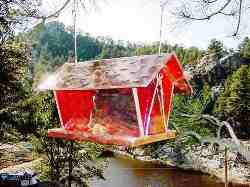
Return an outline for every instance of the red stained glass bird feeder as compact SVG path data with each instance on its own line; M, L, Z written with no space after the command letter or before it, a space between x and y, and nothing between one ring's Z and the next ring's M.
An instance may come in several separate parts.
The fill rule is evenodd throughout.
M168 122L171 110L172 99L175 93L190 94L192 89L175 54L165 54L161 55L150 55L99 60L75 63L66 63L39 85L38 90L53 90L61 123L61 128L50 129L48 132L49 137L62 138L70 140L87 141L91 141L96 143L129 146L137 146L163 140L175 138L176 132L168 128Z

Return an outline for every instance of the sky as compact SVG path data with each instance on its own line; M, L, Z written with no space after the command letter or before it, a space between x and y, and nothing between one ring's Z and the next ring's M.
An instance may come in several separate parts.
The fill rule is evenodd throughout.
M94 6L86 5L86 11L83 10L79 3L79 13L77 21L77 30L89 33L93 36L109 36L116 40L120 40L134 42L151 43L149 42L159 41L160 19L160 0L101 0L96 3L98 5ZM174 1L166 5L163 18L163 33L162 40L172 44L181 44L186 47L195 46L203 49L207 48L209 41L214 38L221 40L227 48L237 48L238 44L245 36L249 35L246 28L239 38L233 38L231 35L233 31L233 25L231 21L220 17L218 17L209 22L198 22L187 24L180 23L176 18L172 16L171 11ZM73 24L72 10L70 5L60 16L57 20L68 26ZM48 0L44 0L44 4L47 10L54 10L59 5L63 2L59 0L50 1Z

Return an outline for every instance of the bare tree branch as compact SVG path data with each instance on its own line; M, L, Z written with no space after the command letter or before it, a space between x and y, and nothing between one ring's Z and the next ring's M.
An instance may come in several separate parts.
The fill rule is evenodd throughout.
M239 26L240 28L241 21L242 7L242 1L244 0L240 0L239 8L238 15L239 13L238 18L237 27L235 33L234 32L233 36L236 36L239 31Z
M220 12L220 14L222 14L226 16L235 16L236 14L236 12L227 13L225 12Z
M202 0L204 3L211 4L216 2L220 0L213 0L211 1L207 0Z
M243 2L247 2L248 1L238 0L224 0L222 5L222 1L218 0L199 0L197 1L184 1L184 4L178 8L176 13L182 18L192 21L207 21L216 16L221 15L229 17L237 17L236 26L234 31L233 32L232 36L237 36L239 32L242 21L242 17L243 11L246 11L246 9L249 9L248 5L245 5L245 8Z
M57 10L53 13L47 16L46 16L35 15L31 16L37 19L41 19L44 20L53 18L57 18L59 15L61 11L63 11L70 2L72 0L66 0L64 4Z
M226 14L222 12L222 11L226 9L229 4L230 4L232 0L227 0L227 2L218 10L204 17L194 17L189 14L188 13L183 11L182 13L181 11L181 16L185 18L199 21L206 20L208 20L215 16L215 15L220 14ZM212 1L215 2L217 1Z

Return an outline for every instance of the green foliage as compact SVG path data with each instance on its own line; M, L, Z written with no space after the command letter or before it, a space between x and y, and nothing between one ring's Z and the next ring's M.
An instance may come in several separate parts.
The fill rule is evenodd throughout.
M32 16L36 12L37 0L28 0L4 1L0 0L0 10L1 14L0 25L0 86L0 121L1 137L6 137L5 134L11 135L8 133L16 134L16 130L13 130L16 122L13 116L16 116L18 112L17 103L26 97L26 93L25 87L27 84L26 77L27 79L29 60L29 55L26 44L19 40L14 38L14 30L17 24L24 23L27 19L25 18ZM4 126L7 128L2 128Z
M126 43L122 42L124 41L120 41L116 42L110 38L106 37L102 37L102 38L99 37L98 39L99 43L101 46L101 52L98 57L98 58L103 59L112 58L128 56L133 56L134 54L135 49L133 45L134 44Z
M179 59L182 64L194 64L202 57L203 53L204 52L195 47L185 48L183 46L177 45L172 46L168 44L164 43L163 43L161 51L163 53L168 53L175 52ZM136 55L142 55L157 54L158 52L158 43L155 43L151 45L144 45L140 46L140 45L136 47L136 52L135 50Z
M196 96L187 96L183 97L182 95L175 95L173 102L173 106L169 122L169 128L177 131L177 136L175 139L166 141L158 142L145 146L144 149L150 155L155 158L159 158L159 153L162 149L162 147L167 147L177 153L179 157L177 162L182 162L184 158L182 157L184 152L189 150L192 145L199 143L204 138L209 137L213 137L216 131L214 124L213 126L203 119L203 112L211 97L211 92L209 86L205 85L203 90L201 93L193 94Z
M245 58L246 59L250 59L250 40L247 36L246 39L245 37L243 41L239 46L239 50L241 57Z
M49 127L56 126L59 124L59 119L53 97L54 96L50 93L43 93L39 94L33 94L28 97L24 100L19 103L18 106L19 109L16 116L15 117L16 124L15 126L18 131L26 138L29 134L33 134L38 137L42 136L41 135L40 132L44 129L48 129Z
M172 112L170 118L170 125L171 125L181 134L185 133L186 132L193 132L197 133L201 136L207 136L212 135L212 133L214 129L209 126L210 127L204 126L202 119L202 115L205 108L209 101L210 97L210 91L208 86L205 86L205 87L202 93L195 97L193 96L187 97L179 96L175 96L173 102L173 107Z
M222 42L215 39L212 39L210 42L210 43L207 50L209 54L212 54L213 55L218 59L222 58L224 54L224 47Z
M21 37L25 38L29 38L32 42L33 46L33 53L35 56L35 61L41 61L42 58L47 58L47 61L51 67L54 67L62 64L66 62L69 55L69 53L73 51L74 43L74 39L73 34L69 28L65 28L64 24L57 22L51 22L42 26L38 25L36 28ZM101 46L96 39L87 34L83 34L79 33L77 37L77 44L78 44L77 48L78 60L82 61L95 58L101 53ZM58 58L59 56L60 60L56 60L53 58Z
M37 46L33 49L37 51L40 55L42 50L47 50L47 52L49 52L52 57L58 56L62 56L66 59L69 51L73 50L74 43L73 42L73 35L65 30L65 26L61 23L55 22L50 22L44 26L44 28L40 34L40 36L38 39Z
M48 71L54 70L53 68L62 64L66 62L68 57L73 50L73 34L70 28L66 28L62 23L56 22L46 23L44 26L39 25L33 30L29 33L20 35L21 38L29 38L32 42L34 58L33 60L34 62L43 63ZM92 37L88 34L79 33L77 39L78 60L81 61L92 59L102 59L129 56L137 55L158 54L158 43L144 45L121 41L115 41L108 37L98 37L96 38ZM196 63L200 59L203 54L204 53L195 47L187 48L177 45L172 46L165 43L163 43L162 48L162 53L169 53L175 51L180 60L183 64Z
M1 14L0 25L0 43L1 45L5 43L5 42L13 39L14 30L17 24L22 24L28 20L27 18L30 17L36 13L36 7L38 6L39 0L14 0L16 1L10 0L0 0L0 10Z
M16 122L13 116L17 114L16 112L18 109L16 105L19 101L25 98L26 92L24 88L26 84L25 78L28 71L27 64L28 66L28 57L26 52L26 48L24 44L18 41L9 41L0 46L0 94L0 140L7 140L6 137L11 137L16 135L15 122ZM11 138L9 139L13 140L16 138Z
M40 25L36 26L33 30L27 33L18 35L23 40L29 40L32 42L33 52L33 63L36 67L38 63L43 65L38 65L44 67L46 71L53 71L57 67L61 65L66 62L73 50L73 44L74 40L73 35L70 28L66 28L62 23L56 22L51 22L44 25ZM134 48L133 44L127 43L120 41L116 42L110 38L106 37L102 37L94 38L88 34L78 33L77 40L77 52L79 61L83 61L91 59L102 58L109 58L116 57L129 56L133 55Z
M27 72L27 59L25 46L23 43L19 43L15 41L11 42L12 41L0 46L0 73L1 77L0 82L0 109L1 109L14 102L16 98L17 99L20 98L20 91L23 85L22 86L22 81L24 81L25 75Z
M88 180L93 177L97 177L104 180L101 165L97 165L96 159L100 155L103 150L102 146L97 145L92 143L81 143L60 139L56 139L48 138L44 131L40 139L33 138L34 147L34 151L39 154L43 153L45 156L46 162L43 162L40 168L41 176L40 178L44 180L54 181L58 182L67 186L75 185L88 186Z
M229 120L229 119L240 123L240 126L244 128L245 133L242 134L248 134L249 137L250 129L250 125L249 127L250 119L250 69L247 65L243 65L235 72L234 72L232 76L228 78L225 85L225 89L224 91L218 99L215 109L215 113L220 119L225 120Z
M203 51L202 51L195 47L193 47L186 49L186 50L183 55L184 56L178 55L182 58L179 59L181 60L183 64L193 64L197 63L198 59L199 61L203 55Z

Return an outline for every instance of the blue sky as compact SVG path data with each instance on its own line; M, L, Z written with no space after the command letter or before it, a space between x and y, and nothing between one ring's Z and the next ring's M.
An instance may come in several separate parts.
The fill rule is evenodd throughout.
M81 11L78 17L78 31L82 31L87 32L94 36L110 36L116 40L122 40L134 42L143 42L147 43L159 40L160 12L160 0L99 0L94 8L87 5L87 12ZM179 23L171 14L171 9L174 4L173 0L171 4L167 5L164 15L163 40L171 44L177 43L186 46L197 46L204 49L212 38L216 38L223 41L226 47L231 48L236 48L239 43L245 36L249 35L249 30L246 29L246 25L242 25L243 31L240 38L235 38L231 37L233 30L233 23L231 20L219 17L208 22L197 22L190 24ZM67 26L72 25L73 21L70 8L68 8L57 20L61 21ZM58 4L60 5L62 1L56 0L52 1L44 0L44 4L47 10L54 9Z

